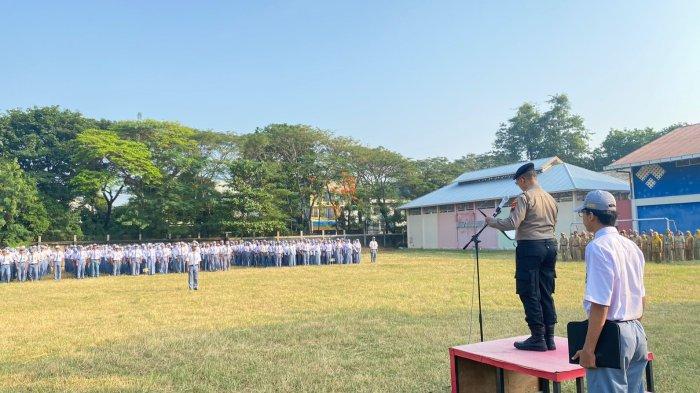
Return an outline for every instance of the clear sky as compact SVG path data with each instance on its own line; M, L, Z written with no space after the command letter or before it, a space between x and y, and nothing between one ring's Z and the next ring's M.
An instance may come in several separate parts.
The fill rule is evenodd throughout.
M610 127L663 127L674 122L700 122L700 1L501 2L381 1L83 1L0 1L0 109L58 104L96 118L133 119L139 111L149 118L175 120L197 128L243 133L273 122L305 123L355 138L368 145L382 145L414 158L443 155L450 158L489 150L496 130L524 100L542 105L551 94L568 93L575 111L584 117L597 145Z

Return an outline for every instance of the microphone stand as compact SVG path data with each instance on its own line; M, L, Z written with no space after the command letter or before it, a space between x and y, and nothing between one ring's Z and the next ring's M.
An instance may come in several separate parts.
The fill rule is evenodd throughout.
M479 333L480 331L480 342L484 342L483 329L483 319L481 299L480 280L480 272L479 253L480 249L479 245L481 241L479 237L482 232L489 226L486 222L481 229L471 237L471 239L463 248L463 250L467 249L472 243L474 244L476 259L477 283L478 307ZM500 212L502 207L498 206L492 217L496 217ZM479 208L479 212L485 217L487 216Z

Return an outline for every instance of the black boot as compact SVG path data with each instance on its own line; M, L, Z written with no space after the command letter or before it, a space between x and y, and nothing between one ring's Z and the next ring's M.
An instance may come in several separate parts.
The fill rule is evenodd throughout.
M544 339L544 326L530 325L531 335L528 339L514 343L515 348L520 350L539 351L547 351L547 346Z
M555 342L554 339L554 331L555 325L549 325L545 327L545 339L546 345L548 350L555 350L556 348Z

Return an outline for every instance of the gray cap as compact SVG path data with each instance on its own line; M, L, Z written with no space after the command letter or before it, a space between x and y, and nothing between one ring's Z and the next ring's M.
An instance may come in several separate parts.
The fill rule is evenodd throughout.
M577 213L585 209L593 210L604 211L616 212L616 201L613 195L607 191L599 190L591 191L585 197L583 205L576 209Z

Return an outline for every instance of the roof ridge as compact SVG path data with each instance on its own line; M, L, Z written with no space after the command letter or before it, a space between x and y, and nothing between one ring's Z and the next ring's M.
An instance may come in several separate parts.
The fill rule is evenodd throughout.
M563 162L564 168L573 186L573 189L577 189L576 183L570 171L568 166L569 164L565 162Z

